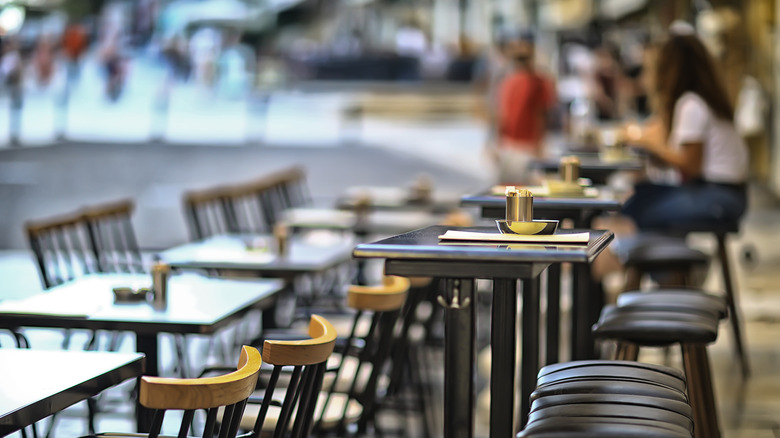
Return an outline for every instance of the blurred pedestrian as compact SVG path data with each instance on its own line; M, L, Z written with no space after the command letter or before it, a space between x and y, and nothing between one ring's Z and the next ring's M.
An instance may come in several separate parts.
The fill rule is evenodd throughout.
M110 101L114 102L118 100L124 87L126 71L126 61L122 53L118 35L106 38L101 48L99 57L106 77L106 95Z
M18 145L21 126L21 113L23 105L23 76L24 64L17 39L5 38L3 42L2 50L0 60L0 78L5 89L9 95L10 101L9 121L10 141L11 145Z
M52 35L44 33L39 36L34 49L32 61L36 75L38 86L45 87L49 85L53 76L55 56L56 44Z
M507 42L505 53L512 60L513 70L502 82L499 93L498 124L498 144L494 151L498 172L498 183L531 184L535 182L530 167L532 160L542 155L547 128L548 116L555 103L555 87L551 78L536 69L534 62L534 41L530 35L525 35L518 39Z
M80 73L80 67L81 59L88 47L88 37L86 29L84 25L75 21L71 21L66 27L63 33L62 42L62 51L67 64L66 78L68 89L78 80Z

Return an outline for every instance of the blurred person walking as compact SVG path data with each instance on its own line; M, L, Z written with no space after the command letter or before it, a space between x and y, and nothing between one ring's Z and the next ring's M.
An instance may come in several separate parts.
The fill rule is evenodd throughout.
M14 39L4 39L0 59L0 79L4 88L9 95L10 101L9 121L10 143L12 146L19 145L19 140L21 125L21 113L23 106L23 80L24 62L19 47L18 41Z
M530 167L532 160L542 155L547 127L548 115L555 102L555 87L551 79L534 67L534 43L532 37L524 36L519 39L507 42L505 50L506 56L512 59L513 71L506 76L500 87L498 98L498 141L493 153L497 166L499 183L520 184L531 184L535 182Z
M48 86L52 79L54 72L55 52L57 47L53 36L49 34L45 33L38 37L33 53L32 60L36 75L38 86L42 88Z
M65 58L67 65L66 77L68 90L78 80L80 73L80 66L81 60L88 47L88 37L86 29L84 25L75 21L71 21L66 27L63 33L62 40L62 52Z
M748 149L734 126L734 109L714 60L700 39L692 34L673 34L659 49L649 84L656 101L657 116L642 129L627 132L632 143L644 149L674 171L667 181L642 182L636 185L634 195L626 202L623 212L635 222L639 229L684 230L686 226L739 222L747 207L746 183L748 167Z
M106 78L106 95L111 102L116 102L119 98L122 92L125 82L126 68L126 61L122 53L118 35L108 36L103 43L100 51L99 56Z

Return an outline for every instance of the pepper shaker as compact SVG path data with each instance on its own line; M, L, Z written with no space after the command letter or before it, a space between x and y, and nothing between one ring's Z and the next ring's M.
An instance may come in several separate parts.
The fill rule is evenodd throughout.
M152 286L153 298L152 305L155 310L165 310L167 307L167 292L168 280L170 272L170 267L168 264L161 262L155 262L151 269L152 277Z
M559 171L562 181L569 183L577 183L579 178L580 170L580 161L578 157L574 156L566 156L561 158L559 169Z
M276 247L278 256L283 257L287 255L288 251L288 245L289 231L287 226L283 223L277 223L273 229L273 233L274 239L276 243Z
M533 221L533 197L531 191L524 189L519 189L514 186L507 186L505 191L506 197L506 222L522 221L524 222Z

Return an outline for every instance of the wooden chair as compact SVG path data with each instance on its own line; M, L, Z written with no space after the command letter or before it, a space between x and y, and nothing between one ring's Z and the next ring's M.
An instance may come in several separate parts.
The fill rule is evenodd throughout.
M389 383L390 361L399 335L397 324L410 287L410 280L403 277L385 276L381 285L375 286L351 285L347 293L347 305L356 311L352 318L347 337L339 344L338 355L334 356L335 367L326 377L323 393L320 397L315 415L315 433L320 435L335 434L339 436L356 432L360 434L373 433L368 428L376 428L375 416L382 402L380 394L384 394ZM356 430L348 430L350 425L356 425Z
M140 250L131 221L131 217L134 207L133 200L123 200L118 202L88 207L83 210L83 220L86 224L93 247L98 258L98 262L101 272L145 272Z
M155 438L160 435L166 413L173 410L183 411L178 437L189 437L196 411L206 410L206 419L201 436L211 438L217 436L224 438L233 438L237 436L239 425L247 400L256 388L262 362L261 354L253 347L244 346L241 351L237 370L226 375L189 379L143 376L140 380L139 402L142 406L154 410L152 424L148 435L134 434L104 433L96 435L101 437L144 436Z
M29 243L35 257L43 287L47 289L66 282L85 274L100 272L100 265L97 253L91 241L89 231L81 213L77 212L51 219L26 222L25 228Z
M374 423L374 417L382 401L379 395L388 384L389 369L388 364L398 332L396 324L399 320L400 312L404 305L410 281L402 277L387 276L380 286L350 286L347 296L347 305L355 311L350 315L340 314L332 318L343 329L337 330L342 334L328 363L327 373L323 377L322 391L316 397L316 407L313 411L313 434L317 436L329 435L344 436L355 432L366 433ZM288 332L268 333L268 338L297 338L299 334ZM244 424L251 423L255 419L253 411L248 406Z
M262 398L250 398L241 421L241 428L252 432L241 436L246 437L274 436L274 438L289 437L296 438L310 436L314 422L313 418L317 401L323 382L323 378L329 358L334 349L337 337L336 330L328 320L318 315L311 315L308 331L310 339L300 340L265 340L263 347L263 361L274 366L264 387ZM282 376L286 382L286 388L279 385ZM277 400L277 393L284 394L280 404Z
M230 209L230 204L229 188L218 187L212 189L186 192L184 196L184 209L190 236L192 240L197 240L218 234L237 232L236 221Z

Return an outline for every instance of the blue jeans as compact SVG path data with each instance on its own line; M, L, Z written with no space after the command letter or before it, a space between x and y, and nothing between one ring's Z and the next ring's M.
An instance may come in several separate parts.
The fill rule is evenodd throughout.
M634 220L640 230L681 231L696 231L700 228L708 229L713 226L721 226L727 224L737 224L746 211L747 205L746 189L737 186L700 182L693 182L679 186L673 186L644 183L636 185L634 195L624 204L623 213Z

